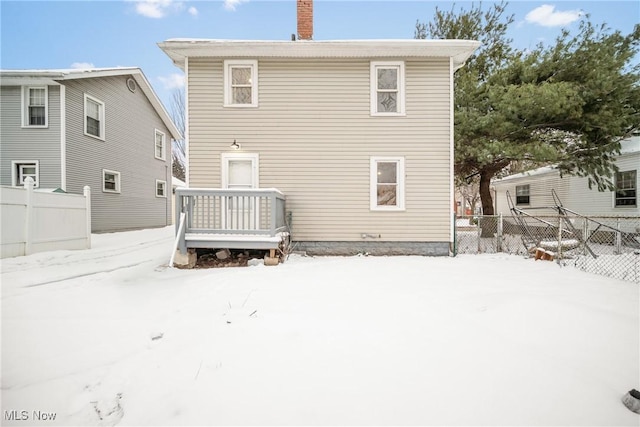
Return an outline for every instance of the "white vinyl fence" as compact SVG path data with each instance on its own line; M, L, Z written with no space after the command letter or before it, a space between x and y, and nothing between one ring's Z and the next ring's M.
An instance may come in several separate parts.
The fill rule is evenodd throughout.
M0 187L0 195L1 249L0 258L26 255L38 252L57 250L83 249L91 247L91 210L90 187L84 186L84 195L34 191L32 179L27 177L24 188L8 187Z

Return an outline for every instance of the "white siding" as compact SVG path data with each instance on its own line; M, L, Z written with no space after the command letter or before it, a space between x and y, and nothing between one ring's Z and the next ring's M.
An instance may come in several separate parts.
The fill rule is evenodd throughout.
M37 160L39 164L39 188L57 188L61 186L60 122L60 90L58 86L48 86L48 126L44 128L37 128L21 127L22 114L21 109L21 86L0 86L0 185L12 186L11 164L12 160Z
M292 211L294 239L304 241L359 241L362 233L380 234L382 241L448 242L450 238L451 205L449 184L450 172L449 61L445 59L425 61L406 61L406 117L370 117L369 60L259 60L259 108L223 108L223 61L204 58L189 58L189 154L191 187L220 187L220 153L231 151L230 144L236 139L244 152L260 154L260 187L276 187L287 195L287 211ZM406 210L402 212L372 212L369 207L369 178L370 156L404 156L406 169Z
M635 216L640 215L640 210L639 206L631 207L614 207L614 196L612 191L599 192L595 186L589 190L587 177L565 176L561 177L557 170L542 174L533 174L529 176L514 176L498 181L494 181L492 185L496 188L497 200L497 212L508 215L509 211L505 195L508 190L515 204L515 186L529 184L531 191L531 207L554 206L550 191L554 188L565 207L583 215L598 216ZM619 156L615 163L621 171L632 170L640 170L640 151ZM640 181L640 173L635 176ZM636 182L637 189L640 182Z
M67 191L80 194L84 185L89 185L92 190L92 231L109 231L164 226L171 223L171 198L158 198L155 194L155 180L171 182L170 153L171 140L168 131L141 89L131 92L126 87L126 76L65 80L67 103ZM84 93L105 102L105 141L84 134ZM117 194L102 192L102 169L121 172L121 192ZM155 159L155 128L166 134L166 160Z

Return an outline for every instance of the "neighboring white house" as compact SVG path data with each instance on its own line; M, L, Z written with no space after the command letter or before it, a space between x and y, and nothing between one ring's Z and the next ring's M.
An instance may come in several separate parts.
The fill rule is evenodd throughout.
M83 194L84 185L91 188L91 223L93 232L164 226L171 224L171 140L180 138L180 134L141 70L135 67L57 70L0 70L0 186L22 186L27 177L33 178L37 189L60 189L71 194Z
M187 40L183 39L168 40L158 45L186 75L186 89L188 185L192 192L199 188L277 188L286 198L286 208L296 248L311 253L356 253L448 255L453 238L453 75L479 46L479 42L468 40L359 40L311 41L311 1L298 1L298 41Z
M592 216L640 216L640 207L638 203L638 189L640 181L638 172L640 168L640 137L636 136L627 140L622 141L621 154L616 158L615 163L619 170L613 179L616 187L614 191L599 192L596 187L589 189L587 177L582 177L565 175L561 177L559 171L551 167L544 167L492 181L496 213L510 214L506 195L508 191L516 207L524 209L554 206L552 190L556 192L564 207L583 215Z

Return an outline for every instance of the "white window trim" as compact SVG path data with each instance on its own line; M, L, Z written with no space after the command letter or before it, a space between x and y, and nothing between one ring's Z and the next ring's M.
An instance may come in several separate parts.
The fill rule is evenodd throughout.
M640 204L638 200L638 182L639 182L638 178L640 169L631 169L627 170L620 170L621 173L636 171L636 187L635 185L636 193L636 201L635 205L617 205L616 203L617 183L617 179L614 180L614 189L612 192L612 205L613 209L617 210L632 209L636 209ZM613 178L618 178L615 174Z
M253 176L254 188L259 188L259 153L221 153L221 180L222 188L228 188L228 177L229 161L237 159L251 159L252 161L253 171L252 169Z
M258 107L258 60L224 60L224 107L239 108L254 108ZM244 66L242 67L251 66L251 78L252 102L249 104L234 104L233 101L231 86L231 68L235 66Z
M156 178L155 183L155 191L156 197L161 198L166 198L167 196L167 186L166 181L162 180L157 180ZM163 184L163 194L161 195L158 194L158 184L161 183Z
M161 160L165 161L166 159L166 134L163 132L157 129L155 129L154 134L154 141L153 139L154 147L154 154L155 158ZM156 138L158 134L162 135L162 144L161 157L158 157L156 151Z
M370 112L371 116L405 116L405 63L402 61L372 61L370 64ZM377 68L393 68L398 67L398 98L397 102L398 108L398 112L377 112Z
M515 186L516 206L526 206L531 205L531 185L529 184L521 184ZM518 187L527 187L527 192L528 202L524 203L518 203Z
M22 117L21 128L48 128L48 86L22 86L21 97L21 105ZM29 102L29 89L45 89L45 125L29 125L29 116L28 112Z
M370 209L373 211L405 211L405 158L401 156L385 157L374 156L370 158ZM396 194L397 204L396 206L379 206L377 203L377 162L393 162L397 163L397 167L396 176L398 181Z
M105 108L105 103L94 97L85 93L84 96L83 113L84 111L83 120L83 124L84 134L89 137L105 141L105 115L106 117ZM90 100L100 105L99 113L100 117L100 136L96 136L91 134L87 132L87 123L86 119L87 115L87 100Z
M118 194L121 193L121 172L106 169L102 169L102 191L106 193L114 193ZM105 184L105 174L114 174L116 178L116 190L106 189Z
M18 173L18 169L19 165L35 164L36 170L35 188L38 188L40 183L39 172L39 160L14 160L11 162L12 178L12 186L24 186L24 184L20 184L19 181L20 178Z

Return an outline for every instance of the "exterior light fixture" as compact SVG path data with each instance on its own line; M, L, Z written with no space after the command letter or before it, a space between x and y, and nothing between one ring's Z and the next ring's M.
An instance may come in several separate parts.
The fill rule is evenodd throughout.
M242 147L239 146L241 145L237 143L235 139L234 139L233 143L231 145L232 148L236 150L238 150Z

